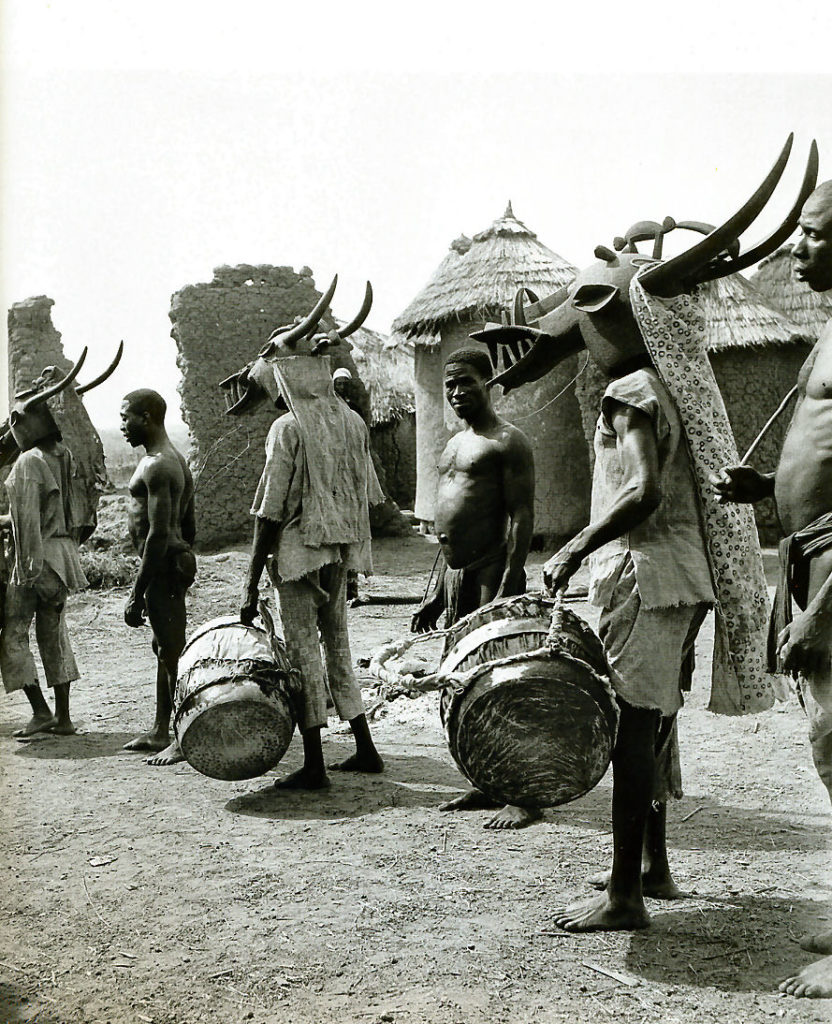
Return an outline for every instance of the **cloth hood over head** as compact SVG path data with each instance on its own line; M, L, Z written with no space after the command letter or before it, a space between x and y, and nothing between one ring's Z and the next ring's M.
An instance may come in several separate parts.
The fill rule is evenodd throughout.
M298 355L258 358L249 373L276 403L281 397L295 420L302 444L303 497L301 510L300 533L304 544L313 548L329 545L361 543L370 539L369 506L384 500L370 457L367 430L362 420L336 394L333 387L329 356ZM261 508L269 485L264 475L260 482L254 504Z

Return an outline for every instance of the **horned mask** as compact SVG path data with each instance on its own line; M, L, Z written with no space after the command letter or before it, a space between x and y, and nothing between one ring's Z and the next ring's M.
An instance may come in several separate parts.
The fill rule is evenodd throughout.
M34 447L43 439L59 432L47 403L73 384L85 362L88 350L85 346L79 358L72 368L63 376L55 366L46 367L39 378L32 382L31 387L15 396L8 419L0 427L0 469L15 461L20 453ZM95 379L84 385L75 387L75 394L81 396L106 381L117 368L123 353L123 342L120 342L116 355L108 367Z
M286 381L290 376L298 389L314 385L319 389L325 385L332 392L332 383L327 362L320 358L333 348L339 346L363 324L372 306L373 294L371 284L367 282L363 304L357 314L347 325L339 327L331 317L325 315L335 291L338 279L336 275L328 288L308 315L298 322L276 328L255 360L220 382L219 386L224 392L227 414L236 416L253 409L267 396L279 407L286 407L288 396L284 394Z
M794 140L790 134L776 162L759 187L734 215L717 228L697 221L639 221L623 236L615 238L612 249L599 244L594 253L598 261L580 272L571 284L540 300L526 288L518 289L512 314L500 325L490 325L471 336L487 344L496 373L490 384L500 384L506 391L539 379L565 359L585 348L604 372L612 375L649 358L631 306L630 284L635 275L646 293L664 299L692 292L699 285L749 268L779 247L795 231L803 204L815 187L818 169L818 151L813 141L798 196L784 220L765 240L740 253L740 237L764 208L783 174ZM676 227L704 234L704 238L681 254L664 262L661 258L664 237ZM651 255L638 253L637 243L652 239L654 243Z

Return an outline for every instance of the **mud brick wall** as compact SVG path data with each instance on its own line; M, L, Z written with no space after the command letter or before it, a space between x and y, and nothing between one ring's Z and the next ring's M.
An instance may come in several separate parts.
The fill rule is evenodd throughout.
M188 286L173 294L169 316L172 322L171 334L177 345L177 364L182 374L179 386L182 414L191 435L189 459L196 478L197 548L204 550L251 539L252 521L249 510L264 462L264 440L276 413L265 402L252 413L236 418L225 415L225 402L217 383L253 360L275 328L309 312L320 296L308 267L296 272L290 267L238 265L216 267L212 281Z
M402 508L413 509L416 489L416 436L415 413L410 413L400 418L388 421L371 427L370 431L372 447L378 455L385 470L387 491L392 499Z
M64 374L74 363L64 355L61 335L52 324L51 311L54 301L46 296L37 296L13 304L8 313L8 373L10 402L16 392L26 391L47 366L55 366ZM93 522L100 494L111 488L106 469L102 442L80 398L71 386L49 402L49 407L75 460L78 506L75 513L85 522ZM79 383L84 383L99 373L103 367L90 365L90 356L79 377Z

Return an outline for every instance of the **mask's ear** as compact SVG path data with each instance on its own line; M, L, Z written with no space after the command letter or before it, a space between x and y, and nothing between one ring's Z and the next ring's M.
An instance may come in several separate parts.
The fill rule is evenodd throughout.
M589 313L598 313L613 302L620 294L618 286L604 284L584 284L578 288L571 299L571 303L574 308Z

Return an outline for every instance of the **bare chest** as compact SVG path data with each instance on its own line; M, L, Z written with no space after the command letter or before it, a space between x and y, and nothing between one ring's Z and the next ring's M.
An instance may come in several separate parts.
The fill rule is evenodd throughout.
M812 353L801 371L798 380L799 387L808 397L816 399L825 399L832 398L832 320L824 328Z

